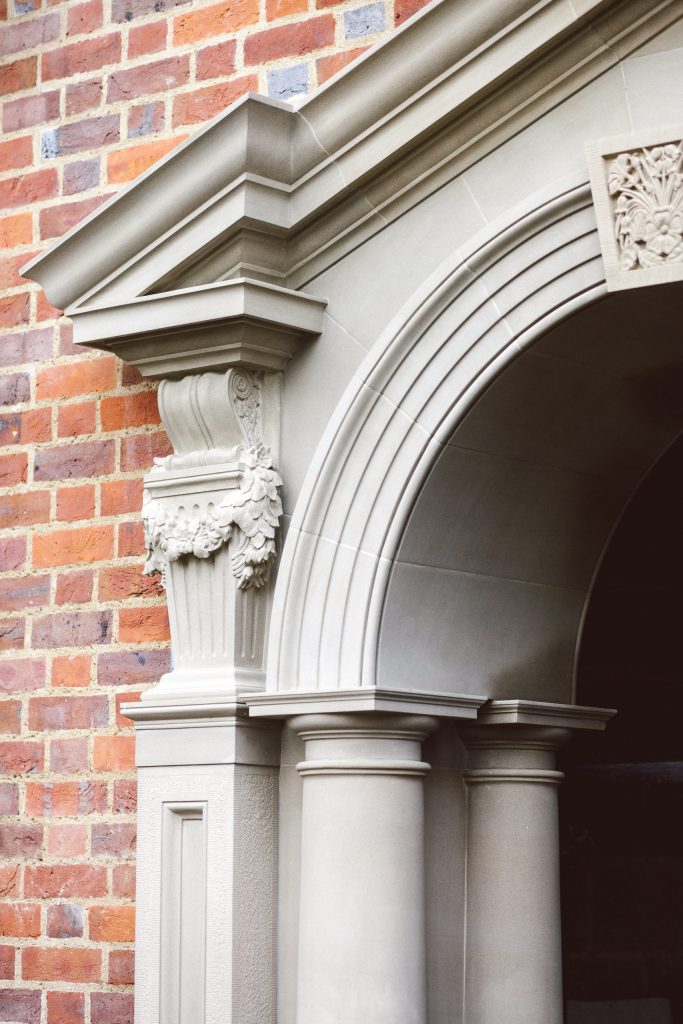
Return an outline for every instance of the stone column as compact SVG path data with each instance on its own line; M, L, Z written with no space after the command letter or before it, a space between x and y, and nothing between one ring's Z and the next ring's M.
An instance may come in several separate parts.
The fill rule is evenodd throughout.
M303 778L302 845L297 1024L426 1024L423 778L430 768L421 758L421 742L438 724L428 716L371 714L301 715L289 723L305 740L305 760L297 766Z
M464 773L468 791L467 895L465 961L465 1024L562 1024L563 1016L557 789L563 777L555 768L555 753L571 736L571 728L601 728L613 712L511 701L494 701L480 712L480 725L463 727L462 736L468 750L468 770Z

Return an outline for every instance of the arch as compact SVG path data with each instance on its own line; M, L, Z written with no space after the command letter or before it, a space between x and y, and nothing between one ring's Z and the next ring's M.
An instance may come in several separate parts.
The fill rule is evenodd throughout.
M309 469L285 543L275 592L268 663L268 690L329 690L374 686L381 615L391 567L411 510L434 462L460 420L499 372L553 325L607 293L590 190L585 178L573 177L533 197L457 251L410 299L358 370L336 410Z

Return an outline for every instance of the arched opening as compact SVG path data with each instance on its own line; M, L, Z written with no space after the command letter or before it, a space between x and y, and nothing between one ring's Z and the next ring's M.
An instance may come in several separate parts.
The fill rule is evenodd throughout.
M681 800L683 793L683 688L681 684L681 630L683 619L680 580L683 567L683 438L679 438L660 459L634 496L607 549L589 602L578 663L577 698L580 703L617 707L620 711L604 736L578 736L561 756L567 780L560 794L562 841L563 917L566 995L573 1010L568 1019L588 1024L629 1019L666 1024L683 1023L683 831L681 827ZM639 1008L640 1017L625 1017Z

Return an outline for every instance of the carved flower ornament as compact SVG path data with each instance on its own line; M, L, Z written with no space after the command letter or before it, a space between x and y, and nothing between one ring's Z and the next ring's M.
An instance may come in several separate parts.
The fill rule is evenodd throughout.
M608 181L609 192L615 201L615 232L620 250L620 267L625 271L683 261L683 142L642 149L621 154L613 160L609 168Z
M191 516L168 508L153 500L146 502L142 511L148 555L143 572L148 575L161 573L163 583L167 564L186 554L205 559L235 534L239 546L233 558L233 571L240 589L261 588L267 580L269 564L276 557L275 536L282 510L278 489L283 482L273 466L271 452L266 446L260 445L240 452L239 465L242 475L239 489L235 492L228 492L222 502L201 515Z

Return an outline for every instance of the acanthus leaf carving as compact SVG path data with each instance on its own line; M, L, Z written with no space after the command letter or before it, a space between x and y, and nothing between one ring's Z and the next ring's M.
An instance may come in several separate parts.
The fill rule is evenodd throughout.
M615 234L619 250L620 270L625 271L683 262L683 141L620 153L610 163L608 173L608 191L614 202Z

